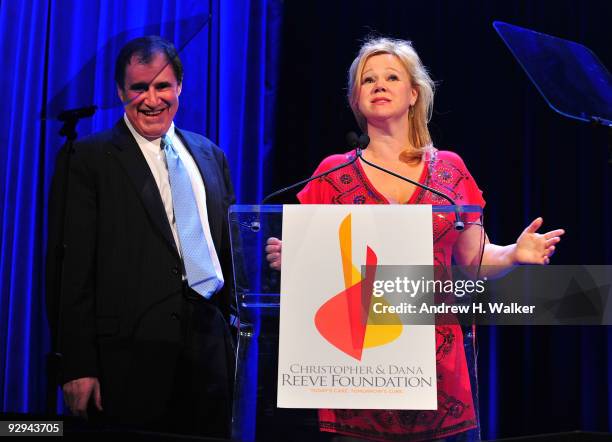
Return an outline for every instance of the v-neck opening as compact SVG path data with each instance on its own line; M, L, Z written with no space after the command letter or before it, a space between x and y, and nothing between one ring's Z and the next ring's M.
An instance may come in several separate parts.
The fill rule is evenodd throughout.
M369 190L380 198L388 204L412 204L417 197L417 195L423 190L420 186L413 185L415 188L410 196L406 202L401 202L393 203L374 186L367 175L363 166L360 159L356 163L359 170L362 175L363 175L364 183ZM420 184L424 184L428 171L428 160L423 159L424 164L419 179L416 181Z

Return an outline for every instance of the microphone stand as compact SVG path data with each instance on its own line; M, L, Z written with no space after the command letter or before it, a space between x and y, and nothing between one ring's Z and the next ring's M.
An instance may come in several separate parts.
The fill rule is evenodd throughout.
M55 328L55 336L52 336L50 352L46 355L47 381L47 393L46 410L48 415L57 415L57 390L60 379L61 364L62 358L60 340L60 333L62 318L62 296L65 252L66 247L64 243L67 208L67 198L70 181L70 170L71 158L74 152L74 142L77 137L76 127L80 119L93 116L97 108L95 105L86 107L62 111L58 116L58 120L64 123L58 134L66 137L66 153L64 161L64 175L61 204L59 211L60 223L58 239L55 250L56 266L56 272L54 280L55 285L53 294L57 300L57 310Z

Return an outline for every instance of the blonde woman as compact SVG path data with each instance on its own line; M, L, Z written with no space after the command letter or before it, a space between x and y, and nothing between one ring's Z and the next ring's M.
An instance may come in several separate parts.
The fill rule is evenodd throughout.
M434 149L427 125L432 113L434 84L423 64L409 41L379 38L366 41L350 67L348 83L348 100L359 125L371 140L364 154L366 159L394 172L443 192L461 205L485 205L482 193L460 157L456 153ZM436 343L438 386L438 409L431 411L369 410L319 410L320 430L368 440L436 440L464 434L477 426L476 410L473 402L461 327L454 325L436 326ZM309 183L297 196L302 204L450 204L444 198L373 168L360 160ZM515 244L504 246L491 245L486 235L482 263L486 266L495 266L499 270L518 264L548 264L563 231L559 229L543 234L536 233L544 221L538 217L522 233ZM473 225L460 232L453 228L452 220L435 217L434 222L434 260L437 270L450 268L452 259L459 265L476 265L480 264L482 230ZM347 161L355 155L354 151L326 157L313 174L320 174ZM266 249L271 268L280 269L282 242L275 238L270 238Z

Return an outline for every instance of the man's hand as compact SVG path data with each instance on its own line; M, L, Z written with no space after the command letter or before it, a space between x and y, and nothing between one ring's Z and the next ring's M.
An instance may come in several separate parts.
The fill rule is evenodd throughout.
M99 411L103 411L101 400L100 386L98 378L92 377L87 377L83 378L79 378L68 382L63 385L63 390L65 402L74 415L87 418L87 408L90 399L93 393L94 404Z

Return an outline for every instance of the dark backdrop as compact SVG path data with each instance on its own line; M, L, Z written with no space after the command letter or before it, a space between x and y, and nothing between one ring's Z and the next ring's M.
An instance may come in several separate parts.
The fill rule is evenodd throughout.
M612 221L610 211L612 168L608 163L606 132L558 115L547 106L491 25L496 19L579 42L593 49L607 67L612 66L612 2L606 1L415 1L314 0L306 2L285 2L272 185L274 189L309 176L325 156L348 150L344 141L346 131L358 129L345 98L347 70L365 36L371 34L410 39L438 84L434 115L430 126L436 147L460 153L488 200L484 219L492 241L502 244L513 242L524 227L536 216L544 216L545 228L565 227L567 232L553 260L559 264L612 264ZM605 327L483 327L478 330L481 413L484 438L578 429L608 431L612 422L610 374L612 359L612 333Z

